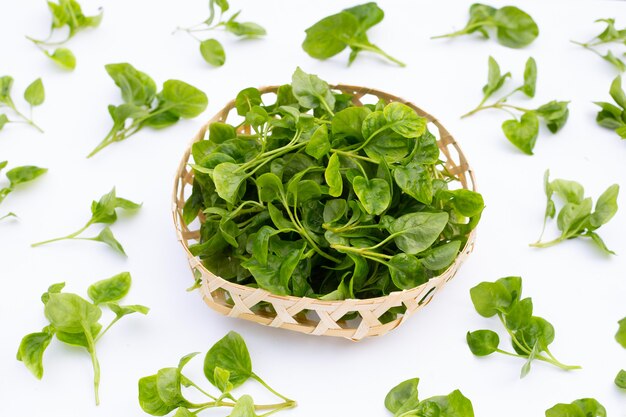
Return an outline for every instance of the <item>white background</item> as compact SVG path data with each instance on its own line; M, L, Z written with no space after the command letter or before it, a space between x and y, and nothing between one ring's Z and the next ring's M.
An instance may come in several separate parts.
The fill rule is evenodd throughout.
M297 400L300 406L282 416L384 416L383 396L396 382L420 376L421 398L461 389L473 402L477 417L540 417L552 404L595 396L613 417L626 416L626 395L612 384L618 370L626 367L626 352L614 340L618 320L626 315L626 198L620 194L621 211L599 234L619 256L605 257L588 241L570 241L542 251L527 247L540 233L544 208L542 174L547 167L557 177L581 181L594 199L614 181L626 187L626 144L610 131L596 126L594 100L609 100L608 88L617 71L599 58L568 41L590 39L602 29L594 19L615 16L620 26L626 25L626 3L618 1L511 1L493 3L521 5L538 23L542 34L530 47L518 51L472 37L433 41L428 38L463 27L471 1L379 1L387 16L370 34L370 40L408 64L404 69L363 53L349 69L346 53L322 63L307 56L300 47L304 29L321 18L356 3L352 1L233 1L233 10L244 9L241 18L265 25L269 35L262 40L240 41L219 32L227 53L226 66L216 69L202 62L196 42L184 34L170 35L175 26L196 24L208 16L207 1L121 0L83 0L87 15L104 5L105 13L101 28L81 33L69 43L79 62L72 74L59 69L23 37L27 35L46 37L50 18L43 0L0 1L1 73L15 76L15 98L20 107L22 90L36 77L43 77L47 95L45 104L35 110L35 119L46 129L43 135L25 126L9 125L0 133L0 160L9 160L10 167L31 164L50 168L47 175L11 194L1 206L0 214L14 210L21 218L0 223L0 416L144 416L137 403L137 379L167 366L175 366L180 356L192 351L205 351L229 330L240 331L249 345L255 371L281 392ZM175 237L169 201L175 170L186 146L199 127L244 87L288 83L296 65L330 82L372 86L409 99L440 119L460 143L474 169L487 205L479 231L476 249L447 288L402 327L386 336L356 343L335 339L308 336L223 317L205 307L198 293L184 292L193 282L184 254ZM153 307L148 317L128 316L97 345L102 368L101 407L94 407L88 354L53 341L44 357L45 378L38 382L14 356L21 337L45 325L39 296L52 282L67 281L67 290L83 294L90 283L127 269L135 281L127 301ZM532 296L536 314L551 320L558 332L551 350L562 362L583 365L582 371L566 372L538 362L524 380L518 379L522 361L501 355L476 359L465 344L465 332L481 328L501 329L494 320L481 318L474 310L467 291L478 282L517 274L524 277L524 296ZM152 76L159 84L169 78L180 78L206 91L211 101L203 116L158 132L147 129L124 143L113 145L89 161L84 157L106 134L112 124L105 106L122 102L119 92L102 67L113 62L129 62ZM479 103L490 54L515 77L504 90L521 84L524 63L531 54L538 63L537 98L530 100L518 95L511 101L533 108L553 99L571 100L569 122L557 136L543 128L532 158L522 154L506 141L499 127L507 114L485 111L463 121L459 116ZM104 245L91 242L64 242L32 249L30 243L77 230L89 217L89 204L116 185L120 196L145 203L135 217L122 216L112 229L130 255L126 260ZM191 362L188 373L201 377L202 359ZM257 392L254 382L239 392Z

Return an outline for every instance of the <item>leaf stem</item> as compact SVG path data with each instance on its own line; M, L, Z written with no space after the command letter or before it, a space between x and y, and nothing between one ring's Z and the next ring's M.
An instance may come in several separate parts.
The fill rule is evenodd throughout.
M262 385L272 393L282 399L286 402L292 402L295 406L295 402L292 400L279 393L272 388L256 374L252 372L251 377L254 379Z
M545 242L538 241L538 242L533 243L529 244L530 247L545 248L553 246L563 241L564 240L562 236L558 238L551 241Z
M91 219L87 224L77 231L66 236L51 239L31 244L31 247L36 247L50 243L63 240L67 240L76 238L79 235L87 229L92 223Z
M95 399L96 405L99 405L99 394L100 372L100 366L96 355L95 348L95 343L92 335L89 326L82 322L81 322L88 346L88 351L90 355L94 372L94 389Z

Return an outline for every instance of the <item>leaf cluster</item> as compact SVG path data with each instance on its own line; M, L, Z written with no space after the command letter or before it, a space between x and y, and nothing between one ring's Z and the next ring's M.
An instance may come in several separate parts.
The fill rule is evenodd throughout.
M64 45L79 32L89 28L95 28L99 26L103 15L101 10L97 15L89 16L85 16L80 5L76 0L58 0L58 2L50 1L46 2L52 15L52 21L49 35L46 39L40 40L28 37L42 52L62 68L69 70L74 70L76 66L76 57L68 48L56 46ZM65 27L67 27L66 37L60 41L52 40L56 32L61 30Z
M483 88L483 99L476 108L461 117L464 118L486 109L498 109L511 115L513 118L502 123L502 130L508 140L521 151L529 155L533 155L533 151L539 132L539 119L543 119L548 129L555 135L565 124L569 116L568 101L561 101L553 100L535 109L530 109L508 104L508 98L519 91L531 98L535 96L537 75L537 68L535 60L531 57L526 62L524 73L524 83L503 96L492 104L486 104L487 100L504 85L507 78L511 77L510 71L502 75L499 65L491 55L488 62L488 82ZM519 121L515 112L521 113Z
M120 305L119 303L129 292L131 284L131 275L127 272L123 272L110 278L96 282L89 287L87 293L91 302L73 293L64 293L65 282L51 285L46 293L42 293L41 300L44 305L44 314L49 323L41 332L32 333L24 336L18 348L17 357L38 379L42 378L44 370L43 365L43 356L47 347L54 338L65 344L85 349L90 355L94 372L94 389L96 404L99 404L99 396L100 368L96 352L96 344L110 328L122 318L132 313L148 314L149 308L139 305ZM115 316L104 330L100 322L103 307L108 308Z
M609 92L615 103L615 104L604 102L593 102L601 108L597 115L596 121L599 125L615 131L622 139L626 139L626 94L622 87L621 80L622 82L621 76L617 76L612 83Z
M370 2L346 9L338 13L324 18L305 30L306 37L302 45L303 50L312 57L321 60L330 58L340 53L349 47L351 51L348 64L351 65L361 51L368 51L382 56L404 68L405 64L389 55L377 46L371 43L367 35L368 30L382 21L384 17L384 13L375 2Z
M474 417L473 407L471 401L467 398L458 390L456 390L447 395L431 397L420 401L418 397L418 388L419 378L415 378L404 381L390 390L385 399L385 407L397 417Z
M111 144L125 140L146 126L158 129L166 128L176 123L182 118L195 118L204 111L208 104L208 99L205 93L193 86L182 81L171 79L164 82L161 91L157 93L156 84L152 78L127 63L105 65L106 71L120 89L124 103L120 105L109 105L108 110L113 122L113 126L108 134L87 157L91 157Z
M267 385L252 369L251 359L245 342L239 334L231 331L211 347L205 355L204 364L204 374L206 378L219 392L214 396L181 373L183 369L199 352L188 354L181 358L177 367L162 368L155 374L141 378L138 383L139 389L139 403L144 412L154 416L165 416L176 410L173 417L188 417L195 416L202 411L219 407L231 407L230 417L257 417L255 410L269 410L263 416L272 414L280 410L295 407L296 403L280 394ZM255 403L250 395L243 395L236 399L233 391L250 379L255 380L272 393L282 399L282 403L264 405ZM187 388L193 388L197 393L202 395L206 398L201 402L194 402L188 399L182 391Z
M591 211L593 204L591 197L584 197L584 187L575 181L556 179L550 182L549 175L549 169L544 173L544 188L547 199L547 203L544 218L544 226L539 241L529 246L536 247L549 247L566 240L581 237L590 238L605 254L614 254L614 252L608 249L596 230L611 220L618 210L617 200L619 192L619 185L614 184L609 187L601 194L596 203L595 210ZM562 234L552 241L541 242L548 218L553 218L557 217L557 225ZM556 205L553 199L554 195L558 196L564 203L557 216Z
M20 166L9 170L5 174L9 182L9 185L0 188L0 203L2 203L7 196L14 191L17 186L34 180L47 172L47 168L42 168L35 166ZM0 172L8 165L8 161L0 161ZM13 212L1 217L1 219L15 215Z
M490 36L489 30L495 29L496 35L496 40L502 45L511 48L521 48L526 46L533 42L539 34L539 30L537 25L530 15L518 8L513 6L505 6L499 9L488 5L476 3L470 6L470 17L468 22L464 28L458 31L443 35L433 37L432 39L447 38L476 33L480 34L487 40Z
M466 338L469 347L472 353L477 356L487 356L495 352L525 359L521 372L521 377L526 376L530 370L532 361L537 360L546 362L565 370L579 369L581 367L564 365L553 356L548 347L554 341L555 331L553 327L548 321L541 317L533 315L533 304L531 298L521 298L522 290L522 279L518 277L505 277L493 282L482 282L470 290L471 300L476 310L481 316L489 318L497 316L511 338L513 348L515 353L499 349L500 340L499 335L491 330L479 330L467 333Z
M615 44L622 46L626 45L626 28L620 29L616 28L615 23L615 18L596 19L595 23L604 23L607 25L601 33L587 42L583 43L584 42L571 41L591 51L613 65L620 72L626 72L626 65L622 59L618 58L619 52L615 53L610 49L606 49L606 53L604 54L600 51L598 47ZM624 56L626 56L626 52L622 52Z
M202 32L210 32L221 29L240 38L247 39L252 39L261 37L266 35L266 30L258 24L253 22L241 22L237 20L241 12L241 10L233 14L226 20L223 15L229 10L230 6L227 0L210 0L209 5L210 15L206 20L201 23L188 28L178 28L177 31L181 30L186 32L200 43L200 53L204 60L210 65L218 67L224 65L226 58L225 52L221 43L216 39L212 38L203 40L197 37L195 33ZM219 10L219 16L216 22L216 5Z
M18 119L12 121L6 113L0 113L0 130L2 130L7 123L24 123L33 127L42 133L43 131L32 119L32 111L33 107L41 105L45 99L45 90L41 78L35 79L25 90L23 96L25 101L29 104L31 116L29 117L25 115L17 108L11 95L14 79L10 76L2 76L0 79L0 108L8 108Z
M576 400L569 404L560 403L545 411L545 417L607 417L606 409L595 399L591 398L584 398Z
M333 92L324 81L297 68L290 85L280 86L275 103L263 103L259 90L250 87L237 94L236 111L246 120L239 128L220 122L210 124L207 137L192 146L195 174L192 191L183 209L184 222L190 223L201 213L200 240L189 248L211 272L233 282L265 289L275 294L313 297L331 300L374 297L419 286L451 265L479 220L484 204L481 194L456 187L456 179L441 162L436 139L427 129L426 120L402 103L381 101L375 105L355 106L349 95Z
M124 249L114 236L109 226L117 221L117 209L133 212L140 208L141 204L116 196L115 186L109 193L105 194L97 201L92 201L91 208L92 215L88 222L80 229L68 235L32 244L31 246L35 247L54 242L64 240L89 240L104 243L122 255L126 256ZM79 236L93 224L105 224L106 226L101 230L97 236L85 238Z

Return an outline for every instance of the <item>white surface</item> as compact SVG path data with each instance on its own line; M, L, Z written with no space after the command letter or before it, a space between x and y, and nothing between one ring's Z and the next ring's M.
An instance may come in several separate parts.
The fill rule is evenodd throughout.
M183 34L170 35L175 26L193 24L207 16L206 1L120 0L83 0L86 13L104 5L105 13L101 28L79 34L69 45L79 59L73 74L57 69L23 35L45 36L50 19L44 2L39 0L0 1L2 53L0 73L14 75L16 98L35 77L43 77L47 95L45 104L35 110L36 120L46 129L44 136L24 126L8 126L0 134L0 156L12 165L34 164L50 168L48 175L8 196L0 212L16 211L21 219L0 224L0 273L3 297L0 306L0 415L57 417L142 416L137 400L137 379L176 362L189 351L205 351L229 330L241 332L250 347L254 369L278 390L299 401L298 409L280 413L285 416L385 416L383 399L388 390L403 379L419 376L421 398L461 389L473 402L477 417L540 417L552 404L593 396L606 406L610 417L626 416L626 395L612 384L618 369L626 368L626 352L613 339L618 320L626 314L626 240L626 199L620 194L620 212L599 234L619 256L605 257L587 241L570 241L550 249L534 250L527 246L540 233L544 203L541 174L549 167L554 176L581 181L594 198L614 181L625 187L626 142L594 123L596 109L591 100L608 100L608 87L616 71L591 53L569 43L569 39L586 40L600 31L596 18L617 17L620 25L626 24L626 3L618 1L512 1L492 3L520 5L537 20L542 34L530 47L518 51L472 37L433 41L429 37L461 28L471 1L379 1L387 16L371 33L370 40L409 65L403 70L364 53L347 69L347 53L322 63L302 52L303 29L323 17L357 3L353 1L233 1L233 9L243 8L242 19L256 21L269 29L266 39L245 42L223 36L228 63L216 70L203 63L194 40ZM397 330L385 336L356 344L341 340L306 336L223 317L205 307L198 294L184 292L193 281L183 252L176 240L170 214L170 197L175 169L191 137L212 114L244 87L286 83L297 65L331 82L371 86L408 98L440 119L460 143L474 169L487 205L474 252L454 280L422 311ZM124 270L131 271L135 283L126 301L153 307L148 317L129 317L117 325L98 346L102 370L101 407L94 407L89 356L54 341L44 356L44 379L38 382L14 356L21 337L45 325L39 296L51 282L67 281L67 290L83 294L88 284ZM482 359L472 356L465 342L465 332L481 328L501 329L495 321L481 318L474 310L467 291L478 282L517 274L524 277L524 295L533 297L536 313L552 321L558 334L551 350L564 363L581 364L584 370L567 373L538 362L523 381L518 376L523 361L498 355ZM88 160L83 157L106 135L111 123L105 106L120 103L119 93L102 65L126 60L152 76L160 84L168 78L180 78L206 91L211 102L205 115L161 131L146 130ZM543 126L533 157L525 156L508 144L499 127L507 115L488 111L462 121L458 117L480 101L490 53L515 79L507 85L521 82L524 62L530 54L537 60L539 73L537 96L528 106L537 106L552 99L571 100L571 116L564 130L554 137ZM89 218L89 203L115 185L119 195L145 203L136 217L123 217L112 228L130 256L125 260L104 245L88 242L65 242L33 249L29 243L71 232ZM201 358L189 365L200 376ZM253 382L241 392L257 390ZM521 95L513 101L528 104Z

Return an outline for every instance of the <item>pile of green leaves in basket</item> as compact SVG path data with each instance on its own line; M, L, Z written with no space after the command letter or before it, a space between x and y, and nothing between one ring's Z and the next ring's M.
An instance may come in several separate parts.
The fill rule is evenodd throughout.
M298 68L293 75L292 84L278 87L276 102L265 103L258 89L248 87L236 96L236 111L246 119L238 127L216 121L209 126L207 139L196 142L192 148L194 176L192 192L183 209L184 222L190 223L201 213L200 241L189 248L212 273L230 281L267 290L275 294L315 297L327 300L374 297L419 286L451 265L479 220L484 204L481 194L458 187L461 183L444 167L435 136L427 130L427 120L401 102L384 102L355 107L349 94L335 92L317 76L307 74Z

